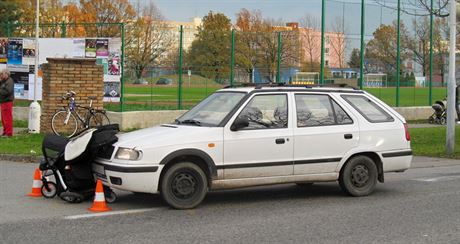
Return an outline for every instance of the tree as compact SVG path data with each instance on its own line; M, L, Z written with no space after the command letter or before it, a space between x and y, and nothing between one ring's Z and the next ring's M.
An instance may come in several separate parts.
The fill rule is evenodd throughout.
M255 45L257 37L259 31L268 29L263 21L262 16L260 10L249 11L249 10L242 8L236 15L237 19L236 23L236 27L238 31L236 34L236 46L235 50L236 60L236 65L246 71L246 73L251 75L260 60L257 56L257 50Z
M396 28L396 22L391 25L381 25L373 34L373 38L367 43L365 55L369 62L377 69L376 71L387 73L394 73L396 70L397 51ZM409 42L409 38L404 24L401 22L400 30L401 36L400 56L400 60L404 60L409 57L409 54L407 46Z
M163 21L163 18L158 8L157 8L152 1L148 6L145 7L142 16L138 17L127 29L126 44L126 48L127 68L133 70L138 82L142 77L142 76L146 69L160 63L160 58L168 53L173 47L173 38L175 29L167 28Z
M312 71L314 68L313 66L315 62L320 59L320 54L321 44L321 37L318 33L319 26L319 22L317 18L310 15L306 15L303 19L300 20L300 26L304 28L300 31L300 35L302 42L301 46L302 60L306 60L304 62L311 65L308 71Z
M356 48L354 48L351 53L349 61L346 63L348 64L350 68L360 68L360 49Z
M229 76L230 57L229 59L231 41L230 37L231 31L231 24L230 19L221 13L210 12L203 18L202 25L198 28L198 32L194 41L193 41L188 54L187 55L187 59L192 67L200 72L200 74L206 77L211 78L218 82L223 83L225 78Z
M83 22L94 23L116 23L129 22L136 17L136 13L133 7L128 0L80 0L81 16ZM106 37L121 36L120 29L118 26L99 25L99 26L86 28L86 35L92 35L98 37Z
M336 18L332 24L332 32L329 37L330 37L330 45L331 49L330 56L334 55L339 62L339 68L344 68L345 64L345 51L347 47L348 44L344 34L346 32L344 23L340 17Z
M430 23L428 17L424 17L421 21L417 21L414 19L413 23L415 36L409 40L408 44L408 48L413 55L414 61L419 64L422 68L423 76L427 76L429 72L429 63L430 41ZM437 19L434 24L433 33L433 49L435 53L442 53L445 49L443 46L441 30L442 21L441 19ZM434 66L438 67L440 62L443 60L435 57Z
M19 20L22 13L22 12L18 5L17 1L11 0L6 0L4 1L0 1L0 36L7 36L7 24L15 23Z

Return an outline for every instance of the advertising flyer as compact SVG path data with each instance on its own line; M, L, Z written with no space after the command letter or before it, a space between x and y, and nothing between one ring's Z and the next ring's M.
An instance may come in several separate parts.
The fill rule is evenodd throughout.
M121 66L120 64L121 62L119 53L115 52L111 52L109 56L107 66L108 64L108 70L107 75L104 75L104 81L109 82L107 81L114 82L120 82L121 76Z
M90 58L96 58L96 39L86 39L85 44L85 57Z
M101 57L108 57L109 55L109 40L107 39L97 39L96 44L96 55L98 58Z
M34 65L35 63L35 41L32 39L23 39L23 55L22 64L27 65Z
M10 64L22 64L22 54L23 44L22 39L9 39L7 50L7 63Z
M106 102L119 102L120 100L120 82L104 82L104 96L103 101Z
M15 99L26 99L29 98L25 96L25 88L24 84L16 83L14 83L14 95Z
M102 65L103 67L103 71L105 77L108 73L108 60L105 58L98 58L96 60L96 64L98 65Z
M7 63L7 55L8 39L6 38L0 38L0 63Z
M73 50L73 54L72 56L76 58L84 58L85 56L85 39L73 39L73 45L74 49Z
M10 69L10 75L14 82L14 83L18 84L22 84L24 85L24 89L27 90L29 89L28 85L29 81L29 78L28 77L30 72L28 71L11 71Z

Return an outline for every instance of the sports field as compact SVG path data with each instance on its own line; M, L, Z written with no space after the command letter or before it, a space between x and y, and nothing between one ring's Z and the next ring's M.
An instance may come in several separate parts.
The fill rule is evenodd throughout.
M429 101L429 88L407 87L400 87L399 107L416 106L426 106L431 105ZM391 106L396 106L396 87L390 87L388 88L366 88L364 89L385 102ZM433 101L445 99L447 90L444 86L439 88L432 88L432 99L431 103L435 103Z
M129 111L136 110L177 109L178 99L178 87L174 85L165 86L157 85L125 85L125 110ZM222 85L212 82L205 84L193 84L189 85L185 83L182 88L182 103L184 108L189 108L213 92L223 87ZM429 88L401 87L400 92L399 106L426 106L431 105L429 99ZM364 89L385 102L391 106L396 106L396 88L392 87L390 88L366 88ZM446 95L446 88L432 88L432 103L437 100L442 100Z
M145 85L140 85L126 84L124 87L124 111L155 110L166 110L178 108L178 100L179 94L176 80L173 80L173 84L169 85L157 85L153 83ZM184 78L182 89L182 105L183 109L188 109L215 91L225 86L203 77L194 77L193 78L189 84L187 78ZM412 106L426 106L431 105L428 99L429 88L401 87L400 92L399 106L405 107ZM366 88L364 89L385 102L391 106L396 106L396 87L389 87L387 88ZM432 99L431 104L437 100L441 100L446 97L446 87L432 88ZM112 111L120 111L120 103L104 103L105 109ZM29 106L30 101L20 100L16 100L14 106Z

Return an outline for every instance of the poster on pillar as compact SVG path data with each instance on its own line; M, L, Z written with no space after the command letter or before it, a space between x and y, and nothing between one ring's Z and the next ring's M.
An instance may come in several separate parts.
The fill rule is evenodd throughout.
M85 44L85 57L88 58L96 58L96 45L97 39L86 39Z
M7 62L8 64L17 65L21 65L22 63L22 58L23 40L21 39L9 39L8 43L7 52Z
M35 40L31 39L23 39L23 55L22 64L25 65L34 65L35 63Z
M104 96L103 101L106 102L120 102L120 82L104 82Z
M85 56L85 39L81 38L83 39L73 39L73 52L72 56L75 58L84 58Z
M118 102L120 99L120 95L122 67L121 57L122 43L121 38L115 38L104 37L100 38L39 38L39 65L47 63L47 58L96 58L96 63L104 67L103 71L104 91L105 96L104 101ZM37 53L35 49L35 40L31 38L0 38L0 68L8 68L11 72L16 84L16 91L17 99L33 99L33 78L28 76L34 73L35 56ZM38 86L39 91L38 96L41 100L41 78L39 77L40 82Z

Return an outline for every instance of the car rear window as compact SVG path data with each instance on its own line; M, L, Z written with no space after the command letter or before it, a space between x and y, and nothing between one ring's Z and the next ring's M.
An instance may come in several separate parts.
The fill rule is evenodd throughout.
M390 122L394 121L394 118L386 112L378 105L376 104L368 98L364 96L356 95L342 95L342 97L360 113L364 118L370 122L374 123L385 122Z

